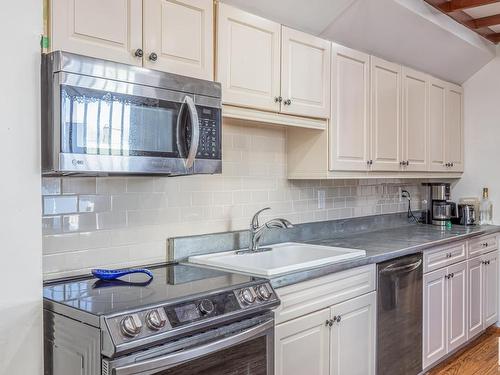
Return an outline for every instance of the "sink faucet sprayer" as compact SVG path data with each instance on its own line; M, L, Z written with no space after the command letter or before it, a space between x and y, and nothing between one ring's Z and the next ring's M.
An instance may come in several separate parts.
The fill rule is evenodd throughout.
M259 248L259 244L261 236L269 229L276 228L287 229L294 228L291 222L283 218L276 218L272 219L261 225L259 223L259 214L266 210L270 210L269 206L258 211L253 217L250 226L250 238L248 251L247 249L237 253L243 253L265 251L271 250L271 248Z

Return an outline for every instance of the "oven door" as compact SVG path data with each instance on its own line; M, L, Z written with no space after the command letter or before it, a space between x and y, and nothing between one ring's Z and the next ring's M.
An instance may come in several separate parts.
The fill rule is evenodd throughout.
M236 323L231 326L225 327L199 334L189 338L185 341L181 340L135 354L109 361L103 360L103 375L196 375L221 375L225 374L238 375L274 375L274 320L271 318L256 324L250 320ZM214 335L219 337L209 339ZM249 321L252 325L248 326Z
M185 93L118 81L66 73L58 73L54 82L54 92L57 96L54 121L56 153L54 160L59 160L59 172L131 173L144 174L191 174L200 142L200 132L201 122L198 116L206 108L211 107L210 98L198 97Z

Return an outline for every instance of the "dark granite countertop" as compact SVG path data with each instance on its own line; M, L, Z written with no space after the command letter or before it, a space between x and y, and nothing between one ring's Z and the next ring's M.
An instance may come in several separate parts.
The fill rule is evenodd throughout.
M337 263L277 276L270 279L272 284L276 288L282 287L310 279L327 275L336 272L369 264L377 263L403 256L420 252L433 247L456 241L467 239L473 237L500 232L500 226L474 226L470 227L454 226L450 229L443 229L437 226L418 224L411 224L398 227L364 232L350 233L343 235L336 234L332 239L310 240L305 242L320 245L366 250L366 256Z

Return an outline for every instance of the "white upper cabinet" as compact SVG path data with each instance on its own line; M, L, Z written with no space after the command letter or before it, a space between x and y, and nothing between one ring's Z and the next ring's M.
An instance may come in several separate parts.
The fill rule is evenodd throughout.
M369 80L370 74L370 59L369 55L332 43L331 72L331 98L332 96L330 131L330 170L347 171L365 171L368 167L367 162L369 158L370 122L369 114L370 84Z
M148 0L143 2L144 6L144 46L144 67L208 80L213 80L213 37L214 33L213 18L213 0Z
M372 169L378 171L400 171L402 158L401 135L401 65L400 65L371 56L371 119L372 123L371 128L371 152L373 162Z
M141 66L143 58L135 56L135 51L142 48L142 0L50 0L51 50L61 50L78 54Z
M279 111L280 105L278 98L280 97L280 59L281 25L224 4L219 4L217 38L217 69L216 80L221 82L223 103L272 111Z
M282 26L281 75L281 112L289 114L325 118L330 117L330 58L331 42L287 27Z
M463 158L464 150L463 131L463 95L462 88L456 85L448 84L446 100L445 143L445 159L449 170L458 172L462 172L464 167Z
M430 77L430 84L429 119L429 138L428 142L429 146L429 169L432 171L443 171L447 170L445 158L445 138L446 116L446 99L447 83L443 81Z
M424 171L428 170L428 143L429 113L428 109L429 101L429 79L427 75L405 67L403 69L403 107L402 111L403 117L402 121L403 129L403 165L407 171Z

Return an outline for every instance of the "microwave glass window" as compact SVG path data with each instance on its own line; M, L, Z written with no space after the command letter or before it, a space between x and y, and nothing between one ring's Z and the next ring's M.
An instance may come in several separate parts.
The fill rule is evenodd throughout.
M62 152L98 155L143 156L177 157L176 135L177 119L180 108L180 104L142 97L112 93L69 86L61 86L61 113L62 127L61 142Z

